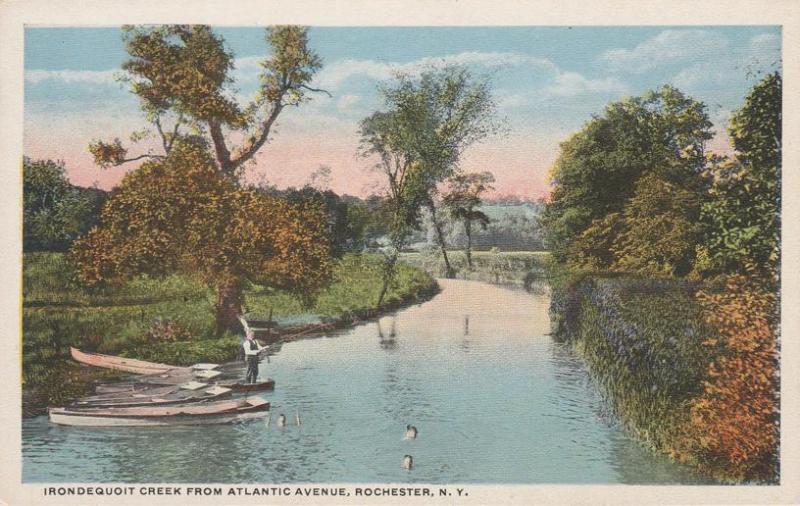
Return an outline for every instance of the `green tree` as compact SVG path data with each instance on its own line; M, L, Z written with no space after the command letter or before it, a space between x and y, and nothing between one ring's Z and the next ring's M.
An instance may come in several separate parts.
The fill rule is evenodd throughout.
M166 158L147 161L127 175L103 208L100 225L75 242L69 256L77 264L80 280L88 285L121 283L141 273L160 277L175 272L183 272L208 284L216 294L214 307L218 334L238 328L237 316L241 314L243 284L248 281L292 290L308 304L318 289L327 283L331 270L329 245L323 211L311 202L293 203L252 190L244 189L220 174L205 142L198 138L179 138Z
M617 269L652 274L684 276L689 273L692 267L695 249L699 239L701 230L698 220L699 216L699 195L663 180L653 173L644 176L636 183L634 195L627 201L622 217L621 229L614 238L611 248L614 258L613 268Z
M419 227L419 208L413 209L409 206L424 206L430 211L439 245L443 255L448 275L454 274L447 255L447 248L437 208L438 185L455 173L462 154L470 146L499 130L495 105L488 80L474 77L466 67L452 65L425 69L417 76L405 73L397 74L394 83L380 89L386 111L376 112L362 122L362 154L380 158L378 167L387 177L391 205L396 227L392 244L403 246L411 230ZM393 262L389 256L387 265L393 270Z
M65 250L78 237L89 230L96 222L105 194L98 190L77 188L69 183L63 163L50 160L33 160L24 156L23 161L23 247L24 251L45 250Z
M598 224L614 213L622 213L627 202L634 194L636 182L644 175L652 173L664 181L690 192L701 193L703 186L702 171L705 164L705 143L713 136L705 105L688 97L675 88L666 85L657 91L609 104L602 115L594 118L580 131L561 144L561 152L550 172L552 192L541 218L550 250L558 261L566 262L574 251L574 242L598 220ZM591 262L601 267L608 267L614 256L603 253Z
M141 106L155 131L134 132L133 141L155 134L160 141L163 153L148 152L131 158L119 138L110 142L94 141L89 148L99 166L108 167L144 158L157 159L167 156L180 136L187 133L205 136L213 147L215 163L220 173L234 179L239 169L258 152L268 140L273 126L281 113L286 107L297 106L309 99L308 93L321 91L308 85L321 66L320 57L308 47L307 29L299 26L277 26L266 29L266 40L270 47L270 54L261 64L261 84L254 99L243 106L230 97L230 88L233 83L230 73L234 67L233 55L226 47L223 38L204 25L166 25L154 27L124 27L123 38L129 58L122 66L124 73L121 78L140 99ZM231 146L230 136L243 139L238 146Z
M780 242L782 99L782 78L777 72L767 76L753 87L741 108L733 114L729 126L729 132L735 152L734 158L718 157L711 162L707 175L710 181L709 199L702 205L702 220L707 225L708 233L704 245L700 247L698 270L714 273L745 273L757 275L776 283L779 271Z
M494 176L489 172L454 174L449 181L449 191L443 198L443 205L448 211L452 219L463 222L466 239L465 252L468 268L472 269L472 259L471 255L472 243L472 223L476 222L485 230L490 222L490 218L478 208L481 203L481 195L492 188L491 184L495 181Z

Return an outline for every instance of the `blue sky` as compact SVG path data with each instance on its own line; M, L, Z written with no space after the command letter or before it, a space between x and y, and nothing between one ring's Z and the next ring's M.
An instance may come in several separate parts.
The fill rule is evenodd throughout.
M332 169L334 189L363 195L376 189L367 161L355 158L357 121L380 107L375 85L390 78L393 69L414 71L426 64L463 63L479 74L490 75L501 115L507 119L510 132L503 138L490 139L467 152L462 165L468 170L492 170L497 178L498 192L537 198L546 192L546 172L558 152L558 144L604 107L606 103L669 83L707 104L714 126L723 128L729 114L738 107L759 73L780 68L780 27L744 27L617 27L313 28L309 31L311 45L321 56L325 65L314 82L332 93L333 97L318 96L310 103L285 112L272 141L249 170L251 179L264 178L281 186L303 184L318 165L328 165ZM125 57L118 28L27 28L25 35L25 69L26 155L65 159L72 181L83 185L96 181L107 188L120 179L121 169L110 173L93 167L85 147L94 138L127 137L131 130L145 126L132 95L113 79ZM237 95L245 100L257 87L258 61L268 53L262 28L218 28L236 58ZM726 140L722 134L711 147L724 150Z

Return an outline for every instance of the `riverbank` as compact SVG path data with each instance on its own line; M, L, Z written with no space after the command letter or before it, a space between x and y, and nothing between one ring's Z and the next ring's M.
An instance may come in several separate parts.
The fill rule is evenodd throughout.
M440 279L441 293L423 304L413 304L374 321L335 332L335 338L303 339L284 344L262 367L262 373L276 379L277 388L267 396L274 414L271 425L255 422L237 429L227 425L205 426L202 430L184 429L146 431L122 428L108 431L54 430L45 417L22 420L23 480L27 483L91 482L106 483L290 483L307 482L332 483L374 482L403 483L409 480L438 484L450 483L581 486L611 484L666 485L703 483L690 471L648 451L610 420L579 356L570 347L547 338L549 295L470 281ZM303 426L276 427L275 418L280 413L302 416ZM405 454L414 455L413 476L399 466ZM407 423L419 428L418 440L403 439ZM149 450L140 451L144 436Z
M455 278L479 281L500 285L522 287L529 289L537 282L545 278L546 267L550 257L549 252L541 251L514 251L504 252L494 249L489 251L472 251L472 267L467 265L466 254L460 250L448 251L448 256L451 266L456 272ZM421 269L438 278L446 277L446 268L440 250L432 250L424 252L408 252L400 254L400 261L408 265Z
M551 311L552 334L556 339L571 343L589 365L592 376L601 387L609 403L625 426L654 450L691 465L706 475L727 483L775 483L779 479L777 438L778 430L775 336L768 323L772 304L769 294L748 284L690 282L685 280L570 273L553 276Z
M213 335L213 295L206 287L184 276L171 276L161 280L140 277L120 287L88 290L76 284L70 268L61 253L29 253L24 256L23 290L23 415L39 414L47 406L60 405L87 393L95 382L113 380L121 375L78 366L69 359L69 346L105 353L180 365L202 362L225 362L237 358L240 336L228 333L218 338ZM376 307L380 286L380 257L367 255L347 255L336 262L331 285L319 295L313 307L305 309L297 298L283 291L253 284L245 289L245 309L248 316L262 318L271 313L277 325L277 339L292 339L347 326L397 308L432 297L438 289L435 280L423 271L404 265L399 267L396 284L389 290L382 306Z

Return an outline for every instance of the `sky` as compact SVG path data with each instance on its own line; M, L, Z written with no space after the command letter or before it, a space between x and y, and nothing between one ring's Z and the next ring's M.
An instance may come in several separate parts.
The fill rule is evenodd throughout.
M382 107L377 85L391 81L393 71L415 72L427 65L462 64L491 81L499 116L507 126L505 132L468 148L460 163L464 171L492 171L496 178L495 195L537 200L548 193L547 172L558 155L559 145L609 103L668 84L705 103L717 135L708 147L721 153L730 149L725 129L730 113L740 107L746 94L764 73L780 69L781 37L780 27L762 26L694 27L310 27L310 46L322 57L323 65L311 85L329 91L332 97L315 93L312 101L283 111L269 141L248 168L245 177L250 182L267 182L281 188L305 185L320 166L330 167L332 190L362 197L382 190L380 177L372 168L375 161L358 157L358 121ZM25 117L24 148L26 157L64 160L71 183L111 189L135 163L104 170L94 165L86 146L94 139L127 141L131 133L148 126L135 98L116 78L126 57L119 28L29 28L25 29ZM256 92L260 62L269 54L263 28L217 28L235 57L235 95L244 102ZM129 156L136 156L156 146L151 139L129 146Z

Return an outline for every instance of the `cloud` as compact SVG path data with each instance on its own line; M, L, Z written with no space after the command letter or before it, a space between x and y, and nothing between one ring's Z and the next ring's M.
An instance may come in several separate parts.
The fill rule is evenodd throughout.
M544 90L552 95L563 97L572 97L587 93L593 94L593 93L617 95L623 95L628 93L628 87L616 78L611 77L605 78L593 79L587 78L580 74L575 72L559 72L553 83Z
M350 94L346 94L341 96L337 101L337 109L342 112L348 111L356 104L361 100L360 96Z
M481 67L488 69L526 65L536 68L552 71L556 68L554 64L548 60L511 52L480 52L471 51L437 57L427 57L405 63L347 59L335 62L323 68L315 78L315 85L328 89L335 89L348 80L354 78L366 78L378 81L390 79L397 72L415 73L425 68L433 66L458 65Z
M729 43L727 38L722 34L701 30L666 30L641 43L632 49L619 48L608 50L600 55L599 61L608 65L611 70L635 73L643 73L663 65L679 63L690 59L695 60L701 59L707 61L709 55L718 53L726 49Z
M25 81L32 84L37 84L49 80L60 81L66 83L75 83L98 84L108 85L109 84L118 84L117 77L120 71L112 70L93 71L85 70L39 70L35 69L25 71Z

